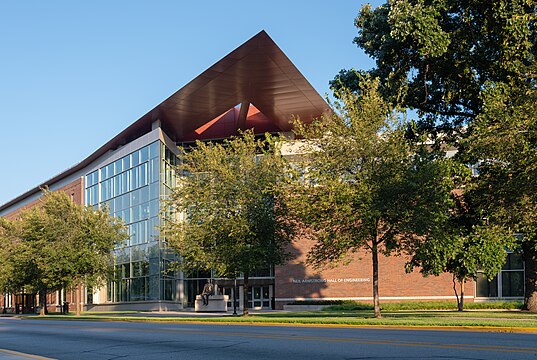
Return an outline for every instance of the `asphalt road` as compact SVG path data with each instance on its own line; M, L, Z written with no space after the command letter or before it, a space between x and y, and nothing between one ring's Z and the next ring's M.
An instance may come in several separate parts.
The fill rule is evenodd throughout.
M537 359L537 334L478 332L342 328L192 324L178 324L37 320L21 320L13 318L0 318L0 350L14 351L57 359L189 359L234 359L276 359L280 360L293 359L417 359Z

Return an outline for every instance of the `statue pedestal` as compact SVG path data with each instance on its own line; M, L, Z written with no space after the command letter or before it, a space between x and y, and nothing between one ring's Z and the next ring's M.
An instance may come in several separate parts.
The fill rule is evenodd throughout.
M201 295L197 295L195 302L195 312L227 312L227 303L229 299L229 295L213 295L209 297L209 301L208 305L203 305L203 301Z

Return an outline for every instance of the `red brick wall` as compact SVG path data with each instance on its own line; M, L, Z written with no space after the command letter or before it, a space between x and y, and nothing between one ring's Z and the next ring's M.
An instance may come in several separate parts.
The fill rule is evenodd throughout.
M292 251L297 257L285 265L276 268L275 277L275 299L300 299L365 298L358 301L371 301L372 295L372 262L370 253L363 252L353 255L352 260L348 265L340 264L335 267L316 270L305 264L307 253L313 244L312 240L300 240L293 244ZM445 274L438 276L423 277L417 270L409 274L405 273L404 265L407 260L404 256L394 256L386 257L379 254L379 291L382 301L401 301L405 299L388 299L392 298L405 298L409 300L432 300L436 297L453 297L454 295L451 275ZM474 283L467 283L465 295L470 301L474 294ZM287 301L279 301L280 308Z
M62 187L57 191L63 191L73 198L74 202L78 204L83 204L83 179L84 178L80 177L69 184ZM39 203L39 198L25 205L20 207L13 211L5 215L5 218L9 219L13 219L17 217L20 212L24 210L32 207Z

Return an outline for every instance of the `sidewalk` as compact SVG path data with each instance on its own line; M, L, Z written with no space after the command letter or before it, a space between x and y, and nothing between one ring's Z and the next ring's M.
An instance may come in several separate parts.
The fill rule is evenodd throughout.
M123 317L127 316L130 317L174 317L181 318L204 317L233 317L233 310L229 310L226 312L196 312L192 309L186 309L188 310L176 311L164 311L160 312L156 311L122 312L96 312L86 311L82 313L82 315L91 316L104 316L108 317L112 316ZM279 313L284 314L290 312L287 310L253 310L249 309L249 314L253 315L268 314L277 314ZM10 317L17 318L38 316L38 314L0 314L0 318L5 317ZM237 310L237 314L238 316L242 315L242 310ZM74 313L70 311L69 315L74 315Z
M196 312L192 309L188 309L180 311L150 312L141 312L125 314L119 314L103 313L102 315L109 316L129 316L152 317L177 317L181 318L202 317L222 317L233 316L233 309L226 312ZM284 314L290 312L283 310L249 310L249 314L255 315L262 314L274 314L280 313ZM84 315L101 315L100 313L85 312ZM237 315L242 315L242 311L237 309Z

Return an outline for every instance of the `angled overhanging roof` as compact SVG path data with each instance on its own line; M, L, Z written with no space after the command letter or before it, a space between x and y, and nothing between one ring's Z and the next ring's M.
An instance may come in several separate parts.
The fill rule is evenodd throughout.
M153 109L118 136L127 136L126 142L130 141L128 133L136 130L149 131L154 120L160 120L164 131L175 141L182 141L183 137L239 103L248 102L252 104L275 123L283 132L291 129L290 121L294 115L307 122L327 111L329 106L264 30L253 37L223 58Z
M282 131L289 131L291 127L290 120L295 116L307 123L328 110L328 105L265 31L261 31L194 79L139 119L88 157L73 167L1 206L0 211L40 191L41 187L51 185L85 167L108 151L113 150L151 131L153 122L159 120L163 130L173 141L180 142L195 130L238 104L252 104L267 117Z

